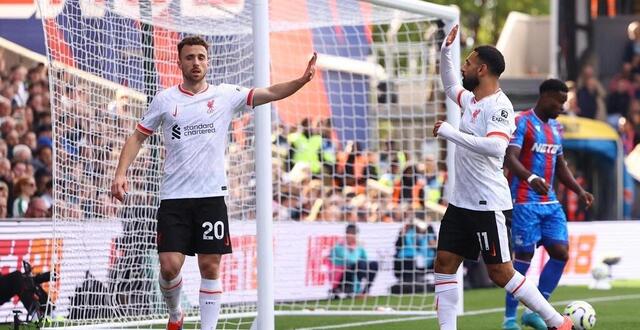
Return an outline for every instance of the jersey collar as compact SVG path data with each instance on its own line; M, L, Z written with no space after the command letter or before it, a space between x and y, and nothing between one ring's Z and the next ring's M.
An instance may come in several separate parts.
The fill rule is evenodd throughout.
M495 92L491 94L486 96L479 100L474 95L473 102L473 103L477 103L483 100L496 95L497 94L502 91L501 88L498 88Z
M196 93L193 93L183 88L181 83L178 86L178 88L180 92L188 96L194 96L200 94L201 94L207 91L209 87L209 84L207 83L206 87Z

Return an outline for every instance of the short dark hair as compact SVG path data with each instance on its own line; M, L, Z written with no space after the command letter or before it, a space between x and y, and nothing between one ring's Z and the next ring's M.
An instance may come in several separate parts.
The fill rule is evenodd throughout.
M188 45L191 46L195 45L199 45L203 46L208 52L209 45L204 39L199 36L190 36L183 38L177 46L179 56L183 47Z
M492 74L498 77L504 72L505 68L505 63L504 58L500 51L496 48L492 46L488 45L484 45L475 48L474 50L477 54L479 59L482 63L486 64Z
M546 92L563 92L567 93L569 90L568 86L562 81L558 79L547 79L540 84L539 89L539 93L542 94Z
M358 230L355 224L348 224L346 228L346 233L349 234L355 234L359 231Z

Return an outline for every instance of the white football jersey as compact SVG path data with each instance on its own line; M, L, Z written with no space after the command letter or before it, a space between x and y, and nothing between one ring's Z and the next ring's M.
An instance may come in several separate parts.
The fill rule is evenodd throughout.
M228 131L234 112L253 106L253 90L233 85L221 84L216 86L210 85L201 92L194 94L183 89L178 85L159 92L153 99L148 110L137 126L137 130L147 135L152 135L160 126L163 132L166 155L160 198L165 199L198 198L229 195L225 167L225 152L228 140Z
M455 153L455 182L450 202L455 206L471 210L490 211L508 210L513 208L508 182L503 172L503 163L504 157L492 157L483 155L461 146L456 146ZM515 131L515 115L511 102L501 90L478 101L475 100L474 94L462 88L458 95L457 100L462 109L459 130L464 133L479 137L484 137L496 135L505 138L508 142Z

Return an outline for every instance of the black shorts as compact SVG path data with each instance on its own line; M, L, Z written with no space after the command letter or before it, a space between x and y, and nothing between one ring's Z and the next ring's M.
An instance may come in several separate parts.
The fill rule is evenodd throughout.
M158 221L156 242L158 247L158 252L180 252L186 255L205 254L227 254L232 253L227 210L223 196L218 197L177 199L169 199L161 201L157 216Z
M511 261L511 210L499 211L479 211L460 208L449 203L442 221L439 232L437 249L454 253L467 259L476 260L481 252L486 264L497 264Z

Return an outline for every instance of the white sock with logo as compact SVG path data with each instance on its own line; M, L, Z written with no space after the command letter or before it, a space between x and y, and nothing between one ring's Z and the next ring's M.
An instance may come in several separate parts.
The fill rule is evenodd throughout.
M201 319L201 330L215 330L219 316L222 292L222 286L219 280L202 279L200 288L199 299Z

